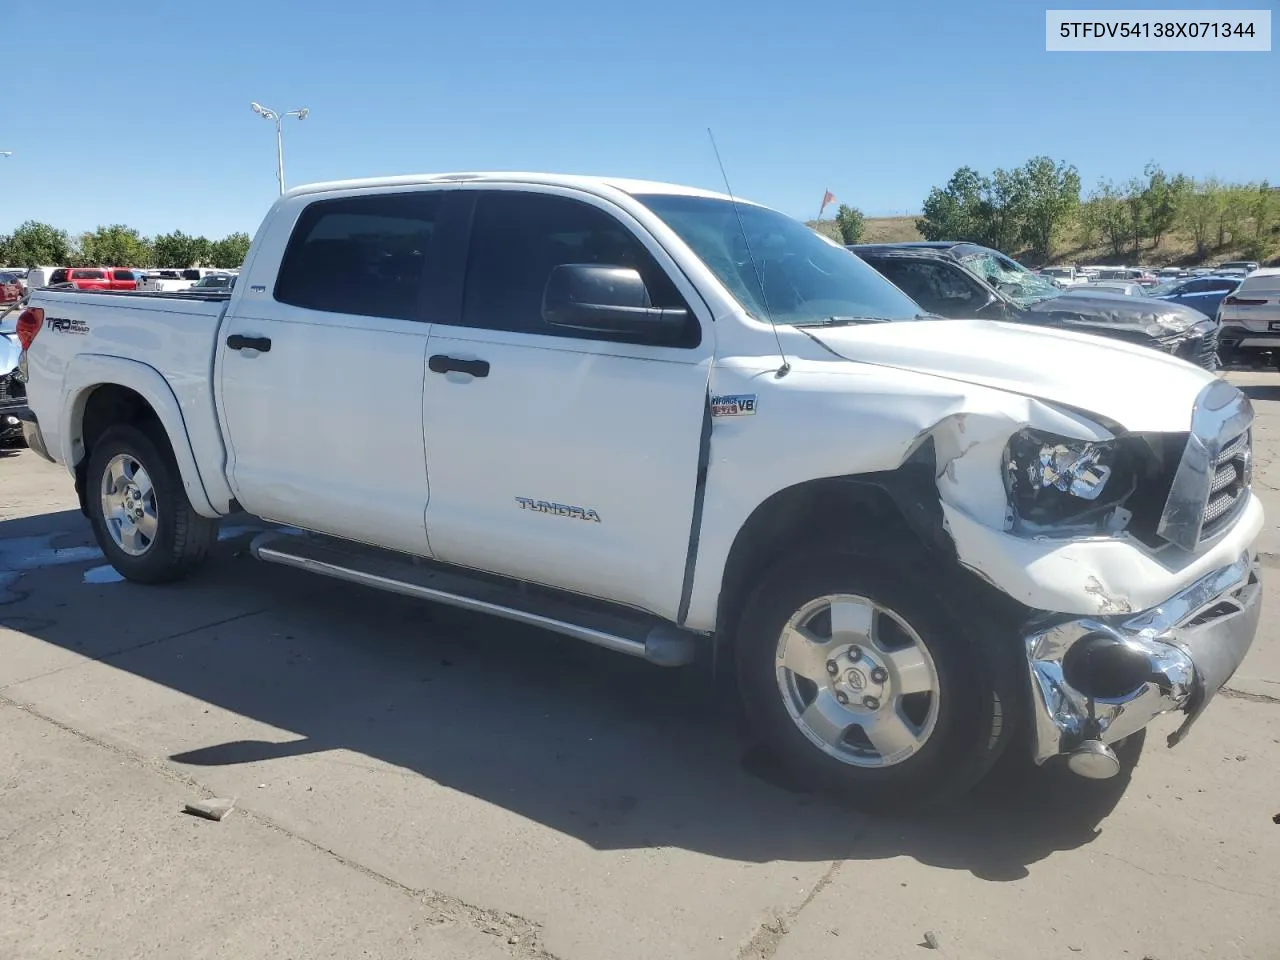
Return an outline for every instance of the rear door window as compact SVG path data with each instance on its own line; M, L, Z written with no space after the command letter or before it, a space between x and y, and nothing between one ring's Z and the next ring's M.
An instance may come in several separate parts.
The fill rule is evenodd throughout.
M302 214L286 249L275 289L276 301L325 312L412 320L421 318L420 302L426 265L431 252L443 196L441 192L414 192L343 198L313 202Z
M106 279L106 275L105 271L98 269L77 269L72 271L71 279L76 280L97 280Z

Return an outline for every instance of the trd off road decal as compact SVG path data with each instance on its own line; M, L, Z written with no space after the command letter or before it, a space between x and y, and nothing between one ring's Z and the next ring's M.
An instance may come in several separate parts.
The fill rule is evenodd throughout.
M64 318L49 318L47 324L51 330L58 332L62 332L81 335L89 333L89 327L86 322L79 320L75 320Z
M712 416L716 418L754 415L756 411L756 395L724 395L711 397L711 404Z

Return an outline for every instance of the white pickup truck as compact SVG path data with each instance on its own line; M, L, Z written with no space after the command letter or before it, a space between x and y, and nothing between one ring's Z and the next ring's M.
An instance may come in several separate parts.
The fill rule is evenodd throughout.
M1009 323L933 318L855 256L783 214L715 193L647 182L531 174L455 174L330 183L297 188L278 200L259 229L231 294L35 291L17 326L29 399L23 427L31 448L68 468L106 557L127 579L152 584L188 576L206 558L219 518L239 510L309 533L258 537L251 549L259 559L532 624L671 667L707 653L732 669L753 732L806 781L876 810L940 801L973 785L1011 742L1039 763L1063 756L1074 772L1101 779L1118 772L1117 744L1138 744L1153 717L1182 710L1175 743L1238 666L1256 633L1260 587L1252 545L1264 519L1250 486L1252 407L1237 389L1200 368L1142 347Z

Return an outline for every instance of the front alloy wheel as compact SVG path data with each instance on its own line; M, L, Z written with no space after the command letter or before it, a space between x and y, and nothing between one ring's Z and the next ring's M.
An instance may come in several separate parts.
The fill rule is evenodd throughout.
M1005 657L1017 656L1016 639L965 597L971 585L920 548L880 542L875 557L832 551L799 552L762 571L738 620L734 656L744 714L755 735L791 773L797 784L838 795L865 809L879 811L938 805L966 791L986 773L1009 741L1013 698Z
M793 722L814 745L839 761L861 767L890 767L915 755L929 739L937 723L940 691L937 670L928 649L913 628L894 611L866 597L850 594L823 596L803 606L788 621L778 638L776 660L777 685Z

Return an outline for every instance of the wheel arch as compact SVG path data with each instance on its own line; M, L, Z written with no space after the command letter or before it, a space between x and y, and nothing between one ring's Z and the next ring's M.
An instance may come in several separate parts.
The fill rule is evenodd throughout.
M770 565L793 551L802 542L820 549L851 547L875 534L910 538L915 544L939 559L956 563L954 543L946 531L936 483L936 454L930 437L897 469L809 480L777 491L758 505L735 535L723 570L717 603L715 632L719 642L733 637L745 596L754 581Z
M85 507L85 470L92 445L114 423L151 421L158 425L174 456L188 498L197 513L211 519L221 516L211 503L198 469L180 404L164 377L152 367L131 359L93 355L80 355L69 365L64 380L63 420L60 431L62 460L73 470L82 511Z

